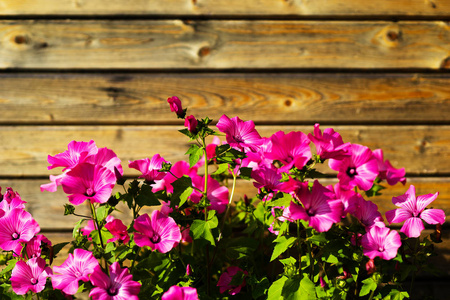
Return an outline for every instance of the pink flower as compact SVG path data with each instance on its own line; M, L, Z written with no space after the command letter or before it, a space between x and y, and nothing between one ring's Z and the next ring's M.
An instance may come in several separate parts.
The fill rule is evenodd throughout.
M97 226L96 225L92 219L91 219L87 221L87 225L80 229L81 233L89 238L88 239L88 240L92 240L91 236L90 238L89 236L92 231L97 230Z
M219 182L208 175L207 197L211 205L208 209L216 210L219 214L225 212L229 199L229 191L227 187L221 186ZM204 190L204 176L196 176L192 178L193 186L202 191ZM202 195L198 190L194 190L190 198L193 203L199 203L202 197Z
M300 132L291 132L286 135L283 131L279 131L272 135L270 139L272 144L271 151L265 154L267 158L280 161L283 165L279 170L283 172L287 172L294 166L299 169L302 169L311 158L312 157L311 152L309 145L310 141L304 133Z
M181 239L181 243L184 245L186 245L193 242L193 240L191 236L190 235L190 228L188 224L187 227L181 229L181 234L182 238Z
M230 266L232 267L228 267L226 271L222 273L218 281L217 286L219 286L219 289L220 293L225 293L223 292L228 291L230 295L234 295L239 293L242 287L244 287L246 284L245 278L248 274L248 272L243 270L240 268L236 266ZM242 282L238 285L231 285L234 276L238 275L237 276L242 276Z
M167 98L167 102L169 103L171 112L175 112L179 118L184 118L186 113L186 112L182 107L181 100L177 97L175 96Z
M265 188L269 191L273 191L276 192L282 190L285 184L281 182L282 176L279 170L274 167L270 168L262 167L255 171L252 171L251 176L256 181L252 184L258 189Z
M70 253L68 257L62 265L53 267L53 271L60 274L51 276L53 288L60 289L65 293L71 295L75 295L79 287L78 282L81 280L85 282L89 281L89 277L94 271L95 267L99 266L98 262L95 258L91 252L86 250L77 248L73 253L74 254Z
M22 247L21 243L25 242L29 242L40 230L38 223L34 220L31 214L21 209L13 209L10 213L1 218L0 219L0 248L6 251L14 251L14 253L18 255L21 251Z
M376 267L373 259L371 259L366 263L365 267L368 275L375 273L374 272L376 271Z
M335 198L335 195L322 185L316 180L313 185L311 192L306 188L302 188L297 195L303 205L304 206L291 202L289 208L292 220L296 220L300 219L308 221L309 225L319 232L324 232L329 230L334 223L340 221L343 209L343 205L341 201Z
M88 156L85 160L85 162L95 165L98 165L104 167L116 175L116 179L120 179L123 174L123 169L121 165L121 160L116 156L115 152L105 147L98 149L98 152L94 155Z
M51 241L47 239L44 235L37 235L31 239L26 245L26 250L28 258L40 257L42 252L42 248L47 248L52 245Z
M188 175L186 176L191 177L197 176L197 169L199 168L195 167L190 168L188 163L184 161L179 161L172 165L171 172L166 174L162 180L156 180L152 187L152 191L155 192L162 190L166 190L166 192L170 194L173 193L173 188L172 183L176 181L177 179L182 177L184 175Z
M363 236L361 240L361 244L363 248L363 254L367 256L371 259L374 259L375 257L379 257L385 260L389 260L396 257L398 248L401 246L401 241L400 236L397 232L386 227L372 226Z
M342 189L351 189L356 186L365 191L369 190L372 186L374 181L378 174L378 164L370 149L364 146L356 144L351 144L351 156L348 157L341 160L330 159L329 164L330 168L339 172L337 176Z
M63 167L63 170L72 168L78 164L83 162L88 156L96 154L99 151L93 140L87 142L83 142L71 141L68 145L68 150L65 151L54 156L49 155L47 160L50 165L48 168L49 170L58 167Z
M151 160L148 158L133 161L129 161L129 168L133 168L138 170L143 174L138 178L144 178L148 182L154 182L152 181L163 179L167 172L158 172L162 167L162 163L170 163L167 161L158 154L155 154Z
M424 228L422 220L430 224L443 224L445 221L445 214L443 210L439 209L426 209L427 206L436 199L439 193L422 195L416 197L415 187L411 185L405 194L397 197L392 197L392 203L401 208L391 210L386 212L386 218L389 223L400 223L405 221L400 231L404 233L409 237L419 237L421 232Z
M330 190L334 192L335 194L335 198L341 200L343 204L344 208L342 217L346 217L347 213L353 214L356 208L358 198L362 198L362 196L354 191L352 190L345 190L341 188L339 183L338 183L333 186L331 185L326 187Z
M192 115L190 115L186 117L185 121L184 126L188 128L188 129L191 133L195 133L196 132L196 128L198 124L198 122L196 118Z
M404 168L398 169L394 168L389 161L389 160L384 161L383 158L383 153L382 149L377 149L373 151L373 156L377 159L379 172L378 178L386 180L389 185L394 185L398 182L401 182L404 186L406 182L405 174L405 170Z
M23 201L18 193L13 191L12 188L8 187L2 201L0 201L0 217L1 217L10 213L9 212L13 210L14 209L24 209L26 201Z
M179 228L176 223L172 218L165 215L159 211L156 210L152 212L151 217L147 214L142 215L135 219L134 228L137 231L134 235L136 244L141 247L145 246L149 246L152 250L156 250L162 253L167 253L181 241L181 233Z
M115 174L106 168L99 165L95 165L87 163L83 163L78 165L66 174L66 175L62 180L62 186L65 193L70 195L68 197L70 202L75 205L82 204L85 200L89 200L93 203L104 203L108 201L116 181L116 177Z
M42 291L45 287L46 283L46 279L51 276L52 272L51 268L46 266L45 260L39 257L29 259L27 262L21 260L17 262L12 271L11 278L11 285L14 292L19 295L25 295L29 290L33 293L38 293Z
M175 285L170 287L168 291L165 292L162 296L161 300L199 300L198 296L197 291L195 288L189 287L180 287Z
M231 119L227 116L223 115L219 120L216 126L220 131L226 134L226 139L229 145L234 148L237 148L245 152L251 151L252 152L256 152L262 144L263 142L258 132L256 131L255 126L253 121L242 121L239 117L235 117Z
M127 228L120 219L113 219L115 220L108 221L105 225L104 227L113 235L113 238L107 240L107 243L118 241L118 240L123 242L125 244L129 242L130 238L127 231Z
M109 268L110 269L109 276L104 273L98 265L90 277L91 283L95 286L88 295L94 300L140 300L137 296L140 292L141 284L138 282L132 280L132 276L129 272L127 268L121 268L118 262L114 262Z
M358 194L359 196L356 201L355 208L353 214L366 228L369 228L375 226L381 227L385 227L381 213L378 210L378 206L372 202L363 198L363 197Z
M319 155L322 160L331 158L339 160L343 159L349 156L351 151L349 142L344 144L342 138L339 133L335 132L332 128L326 128L322 133L317 122L314 126L314 135L308 134L309 139L315 144L316 148L317 155Z

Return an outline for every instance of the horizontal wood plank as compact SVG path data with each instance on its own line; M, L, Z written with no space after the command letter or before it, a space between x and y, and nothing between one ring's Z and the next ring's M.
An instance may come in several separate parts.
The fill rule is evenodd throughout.
M115 15L146 15L163 16L167 15L202 16L286 16L377 16L381 15L388 16L448 16L450 12L450 3L445 0L379 0L368 2L356 0L325 0L303 1L295 0L291 1L253 0L240 1L236 0L168 0L164 1L152 0L117 0L113 1L93 0L3 0L0 4L0 16L31 15L35 16L56 15L89 15L94 16Z
M184 154L188 148L187 138L176 131L183 126L63 126L59 127L47 126L3 126L0 131L0 140L4 142L0 146L0 176L45 176L51 173L60 172L57 170L47 171L47 156L56 154L64 151L71 140L84 141L94 140L99 147L107 147L115 151L125 166L129 160L134 160L153 156L156 152L172 162L188 159ZM404 167L408 174L450 174L450 126L323 126L323 128L332 127L342 135L345 142L359 143L367 146L372 149L382 148L386 158L397 168ZM312 132L313 126L256 126L262 136L269 136L280 130L287 132L294 131ZM132 170L126 168L126 174L137 174Z
M177 95L189 112L199 117L208 116L216 120L225 112L231 116L238 115L243 119L251 119L259 123L275 122L290 123L322 122L331 123L382 123L397 124L403 122L423 124L427 123L450 122L450 75L404 74L291 74L287 73L245 74L128 74L106 75L68 74L17 74L0 74L0 101L2 109L0 123L9 124L39 123L44 124L152 124L172 122L176 120L166 101L169 96Z
M450 67L450 32L448 23L440 21L414 22L410 21L395 22L375 21L265 21L245 20L222 21L140 20L112 21L106 20L9 20L0 22L0 69L157 69L277 69L287 68L310 69L422 69L445 69Z

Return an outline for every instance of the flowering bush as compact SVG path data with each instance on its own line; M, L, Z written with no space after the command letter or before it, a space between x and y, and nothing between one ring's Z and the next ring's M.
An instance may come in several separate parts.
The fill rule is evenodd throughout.
M179 131L189 138L188 161L169 162L158 154L129 162L128 166L142 173L139 180L123 178L122 162L111 149L97 147L94 141L84 142L71 141L64 152L48 157L49 169L61 167L63 172L41 186L41 191L54 192L59 188L65 192L70 203L65 205L65 213L81 217L74 227L69 257L59 266L52 266L53 259L67 243L53 245L40 231L39 225L25 209L25 203L14 189L8 187L0 203L0 245L4 267L0 273L2 299L31 299L35 294L38 299L74 299L77 293L88 292L92 299L288 299L350 299L362 297L373 299L401 299L409 297L408 289L402 285L407 278L413 283L416 272L423 270L432 271L426 260L433 252L433 243L440 241L440 226L446 220L443 210L426 208L436 199L438 193L417 196L412 184L403 194L392 199L398 208L388 211L385 218L388 223L403 223L399 232L388 227L376 204L366 198L379 195L384 181L391 185L406 182L404 169L394 168L379 149L373 151L363 145L344 143L340 135L331 128L321 130L316 123L312 133L278 131L269 137L261 137L253 122L223 115L217 122L217 131L210 126L212 120L189 116L176 96L168 99L171 109L180 118L185 119L185 128ZM237 180L251 180L255 188L255 196L234 199ZM338 183L324 186L318 179L325 177L315 166L325 163L337 173ZM130 209L132 224L124 224L122 220L113 216L120 201ZM76 211L76 206L84 203L90 206L91 216L81 216ZM430 236L423 236L424 223L436 225L436 232ZM153 207L151 214L141 212L143 207ZM112 193L116 185L124 187L122 192ZM207 136L215 136L211 143L207 143ZM221 142L218 136L224 136L227 142Z

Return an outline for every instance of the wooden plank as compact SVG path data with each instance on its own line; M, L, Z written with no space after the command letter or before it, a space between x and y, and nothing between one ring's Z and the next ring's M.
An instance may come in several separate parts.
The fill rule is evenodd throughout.
M26 208L34 217L43 231L70 230L80 218L75 216L64 216L64 204L69 203L66 195L60 188L56 193L44 192L40 192L39 186L44 183L48 183L46 179L0 179L0 185L3 191L8 187L11 187L20 194L22 199L27 202ZM386 211L397 208L391 203L392 197L404 194L407 190L410 184L414 185L418 195L439 192L438 198L433 202L432 207L443 209L447 217L447 222L450 222L450 177L430 178L418 178L408 178L405 186L398 184L394 186L389 186L386 184L387 189L383 190L381 196L374 197L369 199L376 204L383 215ZM240 199L245 195L252 197L256 194L256 189L250 181L243 181L239 180L236 187L234 202ZM125 224L131 224L132 217L127 206L121 205L121 213L115 212L115 216L123 220ZM77 214L90 215L89 209L87 205L82 204L76 207ZM324 185L335 184L338 180L330 179L323 179L319 181ZM143 213L152 211L150 208L142 211ZM115 191L119 191L121 187L116 187Z
M244 1L234 0L169 0L164 1L150 0L117 0L113 1L97 0L20 0L2 0L0 4L0 16L30 15L35 16L58 15L90 15L94 16L115 15L151 15L158 16L173 15L196 16L262 16L385 16L448 16L450 11L450 3L445 0L380 0L368 2L363 2L356 0L316 0L298 1L248 0Z
M440 21L415 22L409 21L395 22L375 21L269 21L241 20L225 21L135 20L116 21L102 20L9 20L0 22L0 39L3 45L0 49L0 69L157 69L279 69L283 68L322 69L433 69L449 68L450 32L448 23Z
M345 123L412 123L449 122L450 108L450 75L410 74L291 74L287 73L277 74L270 73L262 74L134 74L101 75L81 74L19 74L0 74L0 100L2 111L0 122L7 124L39 123L58 124L70 123L109 124L151 124L175 121L174 114L168 109L167 98L173 95L179 96L185 107L189 107L189 112L199 116L208 116L216 120L226 111L228 115L238 115L243 119L251 119L258 123L277 122L301 123L310 122Z
M141 159L159 153L165 158L173 162L188 159L184 154L188 148L187 139L177 131L184 126L64 126L60 127L48 126L3 126L0 132L0 140L4 142L0 146L0 176L46 176L51 173L59 172L59 170L47 171L47 156L56 154L64 151L71 140L84 141L94 140L99 147L107 147L115 151L122 160L124 167L129 160ZM382 148L385 154L385 159L389 159L396 168L405 167L408 174L450 174L450 126L322 126L323 128L332 127L342 135L345 142L360 143L373 149ZM256 126L262 136L269 136L279 130L287 132L294 131L312 132L313 126L309 126ZM126 169L126 174L137 174L132 170Z

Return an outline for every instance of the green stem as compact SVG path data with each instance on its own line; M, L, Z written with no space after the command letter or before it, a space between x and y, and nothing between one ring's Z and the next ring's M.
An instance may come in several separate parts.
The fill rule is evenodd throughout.
M91 209L92 216L97 227L99 237L102 249L105 249L105 245L104 245L102 236L101 232L101 228L99 223L97 217L94 205L91 201L89 201ZM106 271L108 274L109 276L109 270L107 262L105 258L103 257L102 256L104 263L104 267Z
M369 295L369 300L372 300L374 295L374 293L376 289L374 289L373 291L372 289L370 296Z
M232 201L234 195L237 178L237 177L234 172L235 171L232 171L233 181L231 194L229 200L225 214L223 220L222 218L222 223L220 227L220 231L218 239L218 241L220 241L222 237L222 234L225 223L225 221L228 217L228 216Z
M205 162L204 175L205 176L204 185L203 197L207 199L208 176L208 166L207 159L206 144L205 137L202 137L203 146L203 153L205 158ZM211 269L209 250L209 246L206 246L206 258L207 276L206 281L207 287L206 285L207 292L207 296L211 295L210 294L210 274L211 272L210 267ZM204 210L205 216L205 222L208 222L208 217L207 208L206 206Z

